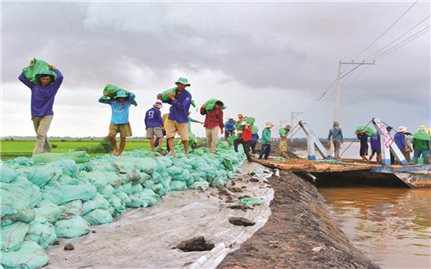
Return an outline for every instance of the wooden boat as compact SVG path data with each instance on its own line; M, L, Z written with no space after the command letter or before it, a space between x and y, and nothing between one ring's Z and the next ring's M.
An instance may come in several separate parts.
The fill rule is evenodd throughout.
M403 166L397 165L389 166L385 166L375 163L363 163L358 160L345 160L341 161L329 160L321 160L315 161L293 158L283 161L279 161L273 158L266 160L253 159L257 162L267 167L293 172L299 176L310 181L319 186L333 186L348 185L371 186L386 186L399 187L422 188L431 188L431 165L415 165Z

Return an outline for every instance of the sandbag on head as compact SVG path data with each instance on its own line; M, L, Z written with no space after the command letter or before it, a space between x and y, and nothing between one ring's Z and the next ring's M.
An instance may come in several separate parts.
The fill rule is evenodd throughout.
M50 70L51 65L44 61L43 60L34 58L29 66L23 68L23 72L25 77L31 82L38 85L40 84L39 77L42 75L48 75L52 77L52 81L54 81L57 77L56 73Z

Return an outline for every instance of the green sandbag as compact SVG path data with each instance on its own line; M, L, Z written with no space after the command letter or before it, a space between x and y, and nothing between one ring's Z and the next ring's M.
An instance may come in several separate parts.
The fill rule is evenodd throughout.
M103 190L108 183L107 182L106 178L102 172L103 171L93 171L95 172L91 172L83 174L83 177L88 180L88 182L95 186L97 190L98 191L99 191Z
M167 191L164 186L160 183L156 184L155 183L152 189L156 194L160 196L160 197L164 195Z
M211 186L216 187L222 187L226 185L227 181L227 180L228 179L224 178L217 177L211 180Z
M57 221L55 224L55 228L57 237L68 238L74 238L79 237L86 234L90 231L90 227L89 223L80 216L76 216L70 219Z
M28 179L34 184L40 187L42 187L49 183L52 180L57 180L62 174L62 169L59 167L50 166L44 165L40 165L42 166L36 166L33 168L28 176Z
M1 250L2 250L6 252L17 250L20 248L24 240L25 235L26 235L30 228L30 225L26 223L20 222L16 222L8 226L2 227L1 228L0 232L1 238L0 236Z
M111 223L113 222L113 219L111 215L108 211L101 209L96 209L94 210L83 216L83 217L86 221L92 225L98 225L102 224Z
M52 224L48 223L45 223L33 222L30 227L30 229L25 237L26 242L27 241L33 241L40 245L44 249L48 248L49 245L53 245L57 240L57 236L56 233L55 228Z
M259 130L257 126L253 125L252 128L252 134L256 134L260 131Z
M19 176L16 180L10 183L2 183L0 186L0 196L2 199L2 201L7 201L7 203L3 202L1 203L1 210L0 214L4 215L9 214L16 214L16 209L33 208L42 201L42 195L39 187L33 184L24 177Z
M43 153L35 155L32 158L35 164L44 164L64 159L68 159L73 160L77 163L84 163L89 161L90 160L90 156L84 151L74 151L76 152L56 153Z
M259 205L263 202L262 201L260 198L254 197L245 197L240 200L240 204L244 205L248 207L253 207L255 205Z
M187 186L185 182L181 181L173 180L172 182L171 180L170 187L172 191L179 191L186 190L187 188Z
M200 181L198 182L194 182L191 186L190 184L189 189L197 190L201 190L206 191L209 187L209 183L205 181Z
M232 163L229 159L224 158L223 160L223 164L225 168L229 171L233 171L234 169Z
M424 131L419 131L415 133L414 132L413 137L414 139L421 140L429 141L430 140L430 136Z
M17 213L9 215L2 217L1 222L1 226L9 225L17 221L21 221L27 223L29 223L33 221L35 217L35 213L33 209L17 209Z
M76 185L59 185L49 186L45 188L43 195L44 199L52 202L58 205L61 205L71 201L79 199L83 201L86 201L94 198L97 192L96 187L92 185L87 183Z
M57 77L57 74L50 69L51 65L44 61L39 59L33 58L32 62L31 63L28 67L23 68L23 71L25 76L28 80L34 84L39 85L39 82L37 78L37 75L42 74L49 74L54 77L54 81Z
M140 170L142 172L144 172L148 174L153 174L153 172L155 172L158 166L158 165L157 161L153 158L149 157L144 157L146 158L137 158L134 160L134 164L136 168Z
M234 141L237 137L233 135L231 135L230 137L229 135L228 142L231 146L232 145L234 144Z
M160 198L158 194L156 194L153 190L149 189L143 189L143 190L140 194L141 199L149 206L151 206L157 203L158 202Z
M355 131L356 133L360 132L365 131L366 135L370 137L376 135L376 133L375 129L372 128L367 126L367 127L362 125L358 125L360 126L357 126Z
M109 210L110 206L109 202L100 194L98 192L95 197L91 200L89 200L84 203L83 202L82 213L84 215L95 209L100 209Z
M0 262L5 268L10 269L19 269L17 268L33 269L40 268L47 264L48 264L49 259L48 255L44 249L36 243L32 241L24 241L24 242L19 250L6 253L6 252L1 253L0 258Z
M221 109L225 109L226 107L222 101L217 99L211 99L207 101L206 101L204 105L205 106L205 110L209 111L214 109L215 105L215 103L219 101L220 103L221 101Z
M170 100L169 95L171 93L177 94L176 93L177 87L175 87L170 89L169 89L162 92L161 95L162 95L161 100L166 102ZM191 103L192 106L195 107L196 107L196 104L194 100L192 100Z
M115 216L121 215L122 213L126 211L126 205L128 204L115 195L113 195L109 198L107 198L107 200L110 204L113 209L114 207L114 211L112 215ZM130 195L129 198L131 199Z
M113 99L114 98L115 98L118 91L122 90L127 92L127 91L123 89L111 84L107 84L104 89L103 92L102 98L107 98L106 93L109 93L109 98ZM131 103L135 106L137 106L137 102L135 100Z
M59 219L69 219L75 217L73 216L81 215L83 210L83 205L81 200L76 200L69 202L60 206L60 207L62 211L59 217Z
M1 164L0 165L0 182L9 183L15 180L18 176L18 175L14 169L7 167Z
M62 208L53 203L46 200L43 200L38 206L38 207L33 209L36 214L35 220L41 222L47 221L51 223L54 223L59 219L62 212Z

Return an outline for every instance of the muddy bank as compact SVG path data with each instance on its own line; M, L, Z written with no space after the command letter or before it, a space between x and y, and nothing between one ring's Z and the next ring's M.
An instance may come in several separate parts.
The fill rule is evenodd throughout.
M379 268L349 243L348 239L331 217L321 195L314 186L291 173L282 173L280 178L272 177L269 183L275 191L275 197L271 204L272 214L264 227L254 234L252 238L243 244L240 249L228 255L217 268Z

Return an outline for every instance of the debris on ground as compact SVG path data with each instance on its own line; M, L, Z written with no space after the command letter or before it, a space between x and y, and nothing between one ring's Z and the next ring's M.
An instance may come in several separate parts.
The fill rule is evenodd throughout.
M176 246L176 248L186 252L193 251L206 251L211 250L216 246L212 243L207 242L204 236L198 236L191 239L183 241Z

